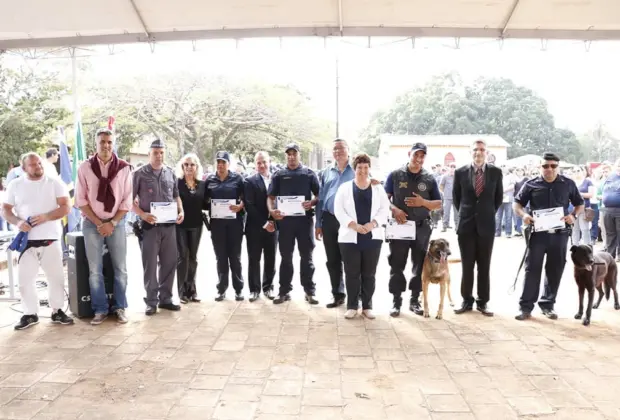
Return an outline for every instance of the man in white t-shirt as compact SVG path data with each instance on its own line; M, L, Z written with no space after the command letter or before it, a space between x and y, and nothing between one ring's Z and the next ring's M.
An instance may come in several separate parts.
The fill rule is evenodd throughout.
M60 220L70 212L69 195L66 185L59 178L46 176L41 158L35 153L26 153L21 160L25 174L11 182L8 186L5 201L1 207L4 218L28 236L26 248L20 253L18 269L18 279L23 311L23 316L15 326L15 330L22 330L38 323L39 300L36 287L36 277L41 266L47 278L50 306L52 310L51 322L66 325L72 325L75 321L61 310L64 303L64 277L61 242L62 228Z

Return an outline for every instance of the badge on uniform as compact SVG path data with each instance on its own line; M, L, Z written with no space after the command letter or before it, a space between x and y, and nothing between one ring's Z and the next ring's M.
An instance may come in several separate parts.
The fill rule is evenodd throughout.
M399 188L402 188L407 189L408 187L408 182L399 182Z
M426 191L427 187L425 183L421 182L422 183L419 183L417 187L418 189L418 191Z

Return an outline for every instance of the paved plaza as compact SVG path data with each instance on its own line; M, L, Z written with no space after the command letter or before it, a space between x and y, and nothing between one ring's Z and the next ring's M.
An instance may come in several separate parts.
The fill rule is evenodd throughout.
M143 314L141 266L136 238L129 237L129 324L117 325L112 318L96 328L83 319L71 327L51 325L48 318L26 331L14 331L11 325L0 329L0 419L156 419L289 420L358 419L447 420L572 419L579 420L620 419L620 311L613 311L613 302L603 301L600 309L593 311L592 326L584 327L573 316L577 308L577 293L568 262L556 307L560 320L544 320L537 310L533 319L522 323L512 319L517 312L521 283L514 294L509 293L524 246L522 238L496 239L492 269L492 297L490 306L497 316L488 319L477 312L456 316L447 304L443 320L434 319L438 301L438 286L431 287L431 319L424 319L404 309L400 318L389 318L387 246L383 250L374 302L377 320L343 319L344 306L336 310L324 308L331 296L322 243L318 243L315 254L318 307L305 304L296 273L292 302L277 306L262 299L256 302L234 302L231 288L226 302L214 303L216 272L210 237L204 236L200 252L198 291L204 302L184 306L181 312L161 311L150 319ZM451 265L454 304L460 305L460 264ZM4 303L0 304L0 326L17 321L20 315ZM451 241L454 256L459 257L455 235L435 233Z

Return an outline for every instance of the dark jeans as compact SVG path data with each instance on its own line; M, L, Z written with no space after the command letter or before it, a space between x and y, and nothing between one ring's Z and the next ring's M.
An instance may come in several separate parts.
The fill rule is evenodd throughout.
M495 236L497 237L501 236L502 222L504 225L504 229L506 236L512 235L512 231L513 227L512 225L513 221L512 212L512 202L507 203L502 203L496 214L496 225Z
M340 249L344 264L347 298L347 309L358 310L359 297L361 293L362 309L372 309L372 299L375 289L375 275L381 251L381 246L377 246L364 249L360 249L357 244L349 243L340 243Z
M177 282L179 298L187 297L186 298L196 297L196 283L197 259L197 254L202 232L202 226L195 228L185 228L177 226L177 250L178 254L177 265Z
M600 213L598 204L591 204L592 211L593 209L594 211L594 218L593 218L591 227L590 232L591 236L592 244L595 244L598 240L599 232L599 228L598 224L599 224Z

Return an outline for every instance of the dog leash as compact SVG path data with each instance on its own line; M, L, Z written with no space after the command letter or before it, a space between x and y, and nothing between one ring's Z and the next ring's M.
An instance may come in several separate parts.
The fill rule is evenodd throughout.
M513 294L516 290L516 286L518 282L520 272L523 267L527 254L532 233L532 225L527 225L524 229L523 234L525 241L526 245L525 250L515 277L515 279L511 288L509 288L508 294ZM569 228L565 228L568 234L571 242L571 246L573 245L572 234L572 226L567 227Z
M523 229L523 234L525 241L526 246L519 266L516 274L515 279L511 288L509 288L508 294L513 294L516 290L516 286L518 282L520 272L523 267L527 254L529 247L529 242L530 242L532 226L527 224Z

